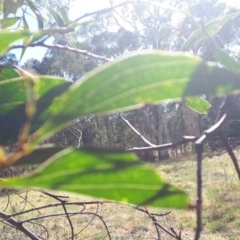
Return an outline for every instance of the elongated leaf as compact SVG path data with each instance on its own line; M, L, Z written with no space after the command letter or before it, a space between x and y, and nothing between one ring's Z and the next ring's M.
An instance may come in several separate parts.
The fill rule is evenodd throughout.
M51 14L55 21L58 25L59 27L63 27L64 26L64 22L60 15L54 10L51 8L49 7L47 8L48 10Z
M32 10L36 17L38 22L38 29L41 29L41 31L44 27L44 19L41 13L41 9L37 6L37 4L30 0L27 0L29 8Z
M65 7L59 6L61 5L57 2L56 1L57 7L58 9L61 14L63 21L64 19L65 24L68 24L70 22L68 14L68 12Z
M64 148L56 147L51 144L40 145L42 146L35 148L35 149L32 153L21 158L13 165L15 166L34 165L39 165L45 162L51 157L57 153L64 150Z
M7 28L13 25L20 20L20 17L10 17L12 18L8 18L5 20L0 20L0 24L2 27L3 28Z
M158 175L154 168L139 162L134 154L125 153L120 151L109 150L91 149L80 150L69 148L57 153L53 156L34 174L26 177L11 179L0 183L4 187L35 187L67 191L118 201L130 203L138 205L149 205L158 207L187 208L189 203L188 196L177 188L167 184Z
M232 57L225 51L224 50L219 48L216 44L214 40L210 37L208 42L210 46L210 48L213 52L214 55L216 59L217 60L226 67L230 70L237 72L239 72L240 70L240 64Z
M172 27L170 26L163 26L159 31L159 37L162 39L167 38L171 35L172 31Z
M15 14L18 8L22 5L24 1L22 0L17 0L19 1L13 0L3 0L3 16L6 21L7 16L11 13Z
M207 24L204 28L204 30L200 28L193 33L189 38L183 45L181 48L181 51L186 51L190 49L190 47L194 45L207 37L205 33L204 35L204 32L209 33L207 34L212 35L216 33L221 30L221 29L228 21L240 16L240 11L237 11L237 12L227 15L219 19Z
M62 95L57 104L50 107L56 112L53 117L36 133L36 143L51 135L77 117L93 113L110 113L113 111L121 111L142 106L146 103L160 102L167 99L179 98L183 96L192 96L206 94L211 94L226 93L240 88L239 76L229 71L210 64L206 64L196 57L180 53L158 52L152 52L129 57L106 65L88 74L72 86L69 91Z
M0 75L0 144L8 144L16 142L20 130L27 119L25 114L26 94L26 79L23 77L14 78L10 78L12 76L14 77L16 73L13 69L3 68L3 73L5 74ZM36 107L36 111L31 127L31 133L35 131L50 117L52 113L49 107L59 95L63 92L67 90L71 83L67 82L60 78L51 77L47 76L40 76L36 78L36 82L33 90L38 100ZM9 76L9 79L5 80L1 80L1 76L4 79Z
M24 29L28 31L30 30L28 23L26 20L25 15L23 15L23 21ZM23 44L27 46L31 41L31 37L28 37L23 40ZM20 62L26 50L26 47L25 47L21 49L21 54L19 60Z
M192 97L190 98L186 98L186 100L185 101L188 106L189 107L193 110L201 114L207 114L209 109L211 108L211 105L207 100L199 98L200 97Z
M16 41L28 36L30 36L30 33L26 31L12 30L3 30L5 31L0 31L0 56L5 52L8 46Z
M7 67L3 66L5 67L0 67L0 83L3 80L5 80L19 77L20 76L19 72L12 67L8 66L10 67Z

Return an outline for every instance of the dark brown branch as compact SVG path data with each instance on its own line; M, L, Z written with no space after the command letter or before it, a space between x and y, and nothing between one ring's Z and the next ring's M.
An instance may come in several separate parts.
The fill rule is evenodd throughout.
M62 203L62 207L64 211L70 227L71 231L71 239L74 240L74 228L68 212L64 203Z
M61 203L57 203L55 204L51 204L42 206L27 210L17 213L10 215L13 217L29 213L35 211L39 211L39 210L48 208L57 207L61 206ZM107 203L112 203L109 201L93 201L91 202L66 202L65 205L76 205L85 207L83 206L85 205L102 204Z
M174 233L172 233L165 228L161 225L160 225L155 217L160 216L162 217L167 215L171 213L172 212L168 212L163 214L158 214L150 212L145 208L145 209L139 207L135 207L135 209L144 213L147 214L152 221L156 229L158 237L158 239L162 239L160 237L160 232L159 234L158 228L162 229L163 231L172 237L178 240L181 240L177 234L176 235L174 230L173 232Z
M53 217L63 217L67 215L64 213L57 213L55 214L44 215L40 216L31 218L24 220L18 222L22 224L25 223L30 222L42 219ZM82 212L78 212L74 211L76 212L69 212L68 214L72 216L79 215L77 214L82 214Z
M149 217L151 219L156 230L157 236L159 240L161 239L161 237L158 227L158 223L156 219L147 209L148 208L145 208L145 212Z
M96 217L96 215L93 215L92 219L76 234L79 234L85 230L87 227L88 229L88 225L89 227L93 221ZM97 203L97 208L95 213L97 214L98 212L99 206Z
M106 223L103 218L103 217L96 213L90 212L84 212L81 214L94 215L99 218L99 219L103 224L106 230L109 240L111 240L112 239L111 234Z
M180 236L178 236L173 233L172 233L165 228L157 222L156 225L169 235L174 238L178 240L180 240L182 239L178 237Z
M71 231L71 239L74 240L74 228L71 220L69 216L69 214L67 210L65 205L66 201L66 200L61 199L63 198L65 199L70 197L63 196L59 196L49 193L45 191L41 192L44 193L44 194L53 198L61 203L63 209L69 224Z
M18 230L22 232L31 239L34 240L40 240L40 238L38 238L35 234L25 227L24 226L23 222L20 222L14 218L10 215L6 214L5 213L0 211L0 218L4 219L6 222L10 224Z
M46 235L47 235L45 239L50 239L49 238L49 232L47 228L48 227L46 227L42 224L35 222L29 222L33 225L36 225L41 227L42 228L43 228L46 233ZM42 236L42 233L41 235L41 239L44 239Z
M195 142L196 151L197 155L197 191L196 210L196 225L195 240L201 239L200 238L200 236L202 228L202 159L203 145L205 141L206 140L211 137L217 134L218 134L226 120L227 116L228 115L223 112L218 119L218 121L211 127L207 130L203 132L205 133Z
M227 139L221 131L219 134L219 136L227 150L229 155L231 158L233 163L239 179L240 181L240 170L238 162L236 157L231 146L229 144L227 140Z
M196 225L195 240L199 240L202 228L202 158L203 148L203 144L196 144L197 162L197 191L196 210L196 214L197 218L196 221Z

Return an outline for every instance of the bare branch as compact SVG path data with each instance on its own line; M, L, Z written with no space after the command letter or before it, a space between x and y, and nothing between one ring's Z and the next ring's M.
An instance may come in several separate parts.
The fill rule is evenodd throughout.
M148 145L152 147L156 147L156 145L151 143L152 142L150 142L141 134L133 127L129 121L125 119L121 114L120 117L124 122L125 120L125 124L126 122L127 124L140 138Z
M196 144L197 160L197 191L196 210L196 225L195 240L199 240L202 228L202 158L203 148L203 144L199 143L201 144Z
M161 239L160 233L158 229L159 228L161 229L166 233L172 237L178 240L181 240L177 234L172 233L165 228L161 225L159 223L155 217L156 216L160 216L157 214L149 212L145 207L145 209L138 207L136 209L148 215L148 216L151 220L152 221L154 226L155 226L157 233L158 239ZM170 214L170 212L166 212L168 213L162 214L160 215L161 217Z
M75 128L73 128L79 132L79 137L70 127L68 128L67 128L78 140L77 148L80 148L82 135L82 131L78 129Z
M236 157L231 146L229 144L226 138L222 132L220 132L219 136L227 150L229 155L231 158L233 163L239 179L240 181L240 170L238 162Z
M95 11L88 13L85 14L77 18L73 21L67 25L65 26L69 26L74 24L75 23L76 23L85 18L95 15L106 14L104 13L110 12L114 10L115 10L115 9L128 4L140 3L140 2L136 0L137 1L126 1L121 3L117 5L102 9L102 10Z
M126 151L131 152L138 152L145 151L160 150L172 148L176 147L182 144L184 144L190 142L195 142L198 138L199 137L191 136L183 136L182 140L172 143L163 144L161 145L157 145L153 147L134 147L126 150Z
M40 240L40 238L38 238L35 234L25 227L24 228L23 222L20 222L14 218L10 215L6 214L5 213L0 211L0 218L2 218L7 222L17 229L18 230L22 232L31 239L34 240Z
M60 196L54 195L45 191L41 192L44 193L44 194L53 198L61 203L63 209L67 219L68 220L71 231L71 239L74 240L74 228L68 212L65 205L66 201L67 200L62 200L62 198L66 199L66 197L64 196ZM68 196L67 198L69 198Z
M84 56L90 57L101 60L107 62L111 62L112 60L101 56L96 54L91 53L86 50L82 50L66 46L57 44L49 44L42 42L38 42L36 43L32 43L26 46L24 45L19 45L11 46L9 49L9 50L21 48L32 47L43 47L47 48L58 49L63 50L80 54Z

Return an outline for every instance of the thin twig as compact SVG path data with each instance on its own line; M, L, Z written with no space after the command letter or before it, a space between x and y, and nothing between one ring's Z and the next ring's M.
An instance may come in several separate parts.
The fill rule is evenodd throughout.
M95 11L87 13L77 18L73 21L70 23L65 26L67 27L73 25L83 19L91 16L96 15L104 14L108 12L110 12L114 10L115 10L115 9L128 4L140 3L140 2L136 0L137 1L126 1L121 3L117 5L102 9L102 10Z
M61 206L61 203L58 203L54 204L50 204L39 207L34 208L32 209L26 210L22 212L13 214L11 216L13 217L29 213L35 211L39 211L39 210L48 208L57 207ZM84 208L84 205L102 204L105 203L112 203L109 201L93 201L91 202L66 202L65 205L72 205L83 206Z
M55 214L44 215L36 217L35 217L20 221L17 223L21 223L21 224L34 221L47 218L54 217L63 217L67 215L64 213L57 213ZM76 211L74 212L69 212L68 214L72 216L78 215L79 214L83 214L80 212L76 212Z
M149 217L152 221L154 225L157 230L158 239L160 239L160 234L158 230L158 227L164 231L166 233L172 237L178 240L181 240L177 234L172 233L165 228L157 222L156 218L154 217L157 216L162 216L160 217L168 215L171 212L168 212L164 214L159 215L154 213L149 212L145 207L145 209L138 207L136 207L136 209L148 215Z
M100 220L103 224L106 230L107 234L109 238L109 240L111 240L112 239L111 234L106 223L103 218L103 217L96 213L88 212L84 212L80 214L83 214L96 215Z
M61 203L63 209L69 224L71 231L71 239L74 240L74 228L68 212L65 205L66 203L66 196L58 196L51 193L45 192L47 191L42 191L42 193L53 198ZM63 197L64 199L64 200L62 199ZM68 196L67 198L69 198Z
M36 43L32 43L26 46L24 45L15 45L10 47L9 50L21 48L32 47L43 47L47 48L63 50L80 54L84 56L90 57L101 60L107 62L111 62L112 60L99 55L95 54L92 53L87 51L88 50L83 50L70 47L58 44L49 44L42 42L38 42Z
M36 225L41 227L45 230L47 237L46 235L46 239L49 239L49 232L47 228L48 227L46 227L42 224L35 222L30 222L32 225ZM43 239L42 234L41 235L41 240Z

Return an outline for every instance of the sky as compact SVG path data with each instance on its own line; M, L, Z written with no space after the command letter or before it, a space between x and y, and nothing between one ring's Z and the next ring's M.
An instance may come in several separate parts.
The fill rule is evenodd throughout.
M85 14L91 12L103 9L103 8L110 7L109 0L75 0L75 2L71 5L71 9L69 15L71 20L73 20L80 16ZM45 48L40 47L36 47L34 48L28 48L25 53L21 61L21 63L23 63L32 58L42 59L47 49ZM219 0L219 2L226 2L228 5L240 7L240 1L236 0ZM17 55L19 55L20 51L20 50L11 51ZM119 2L123 2L127 0L125 0L119 0Z

